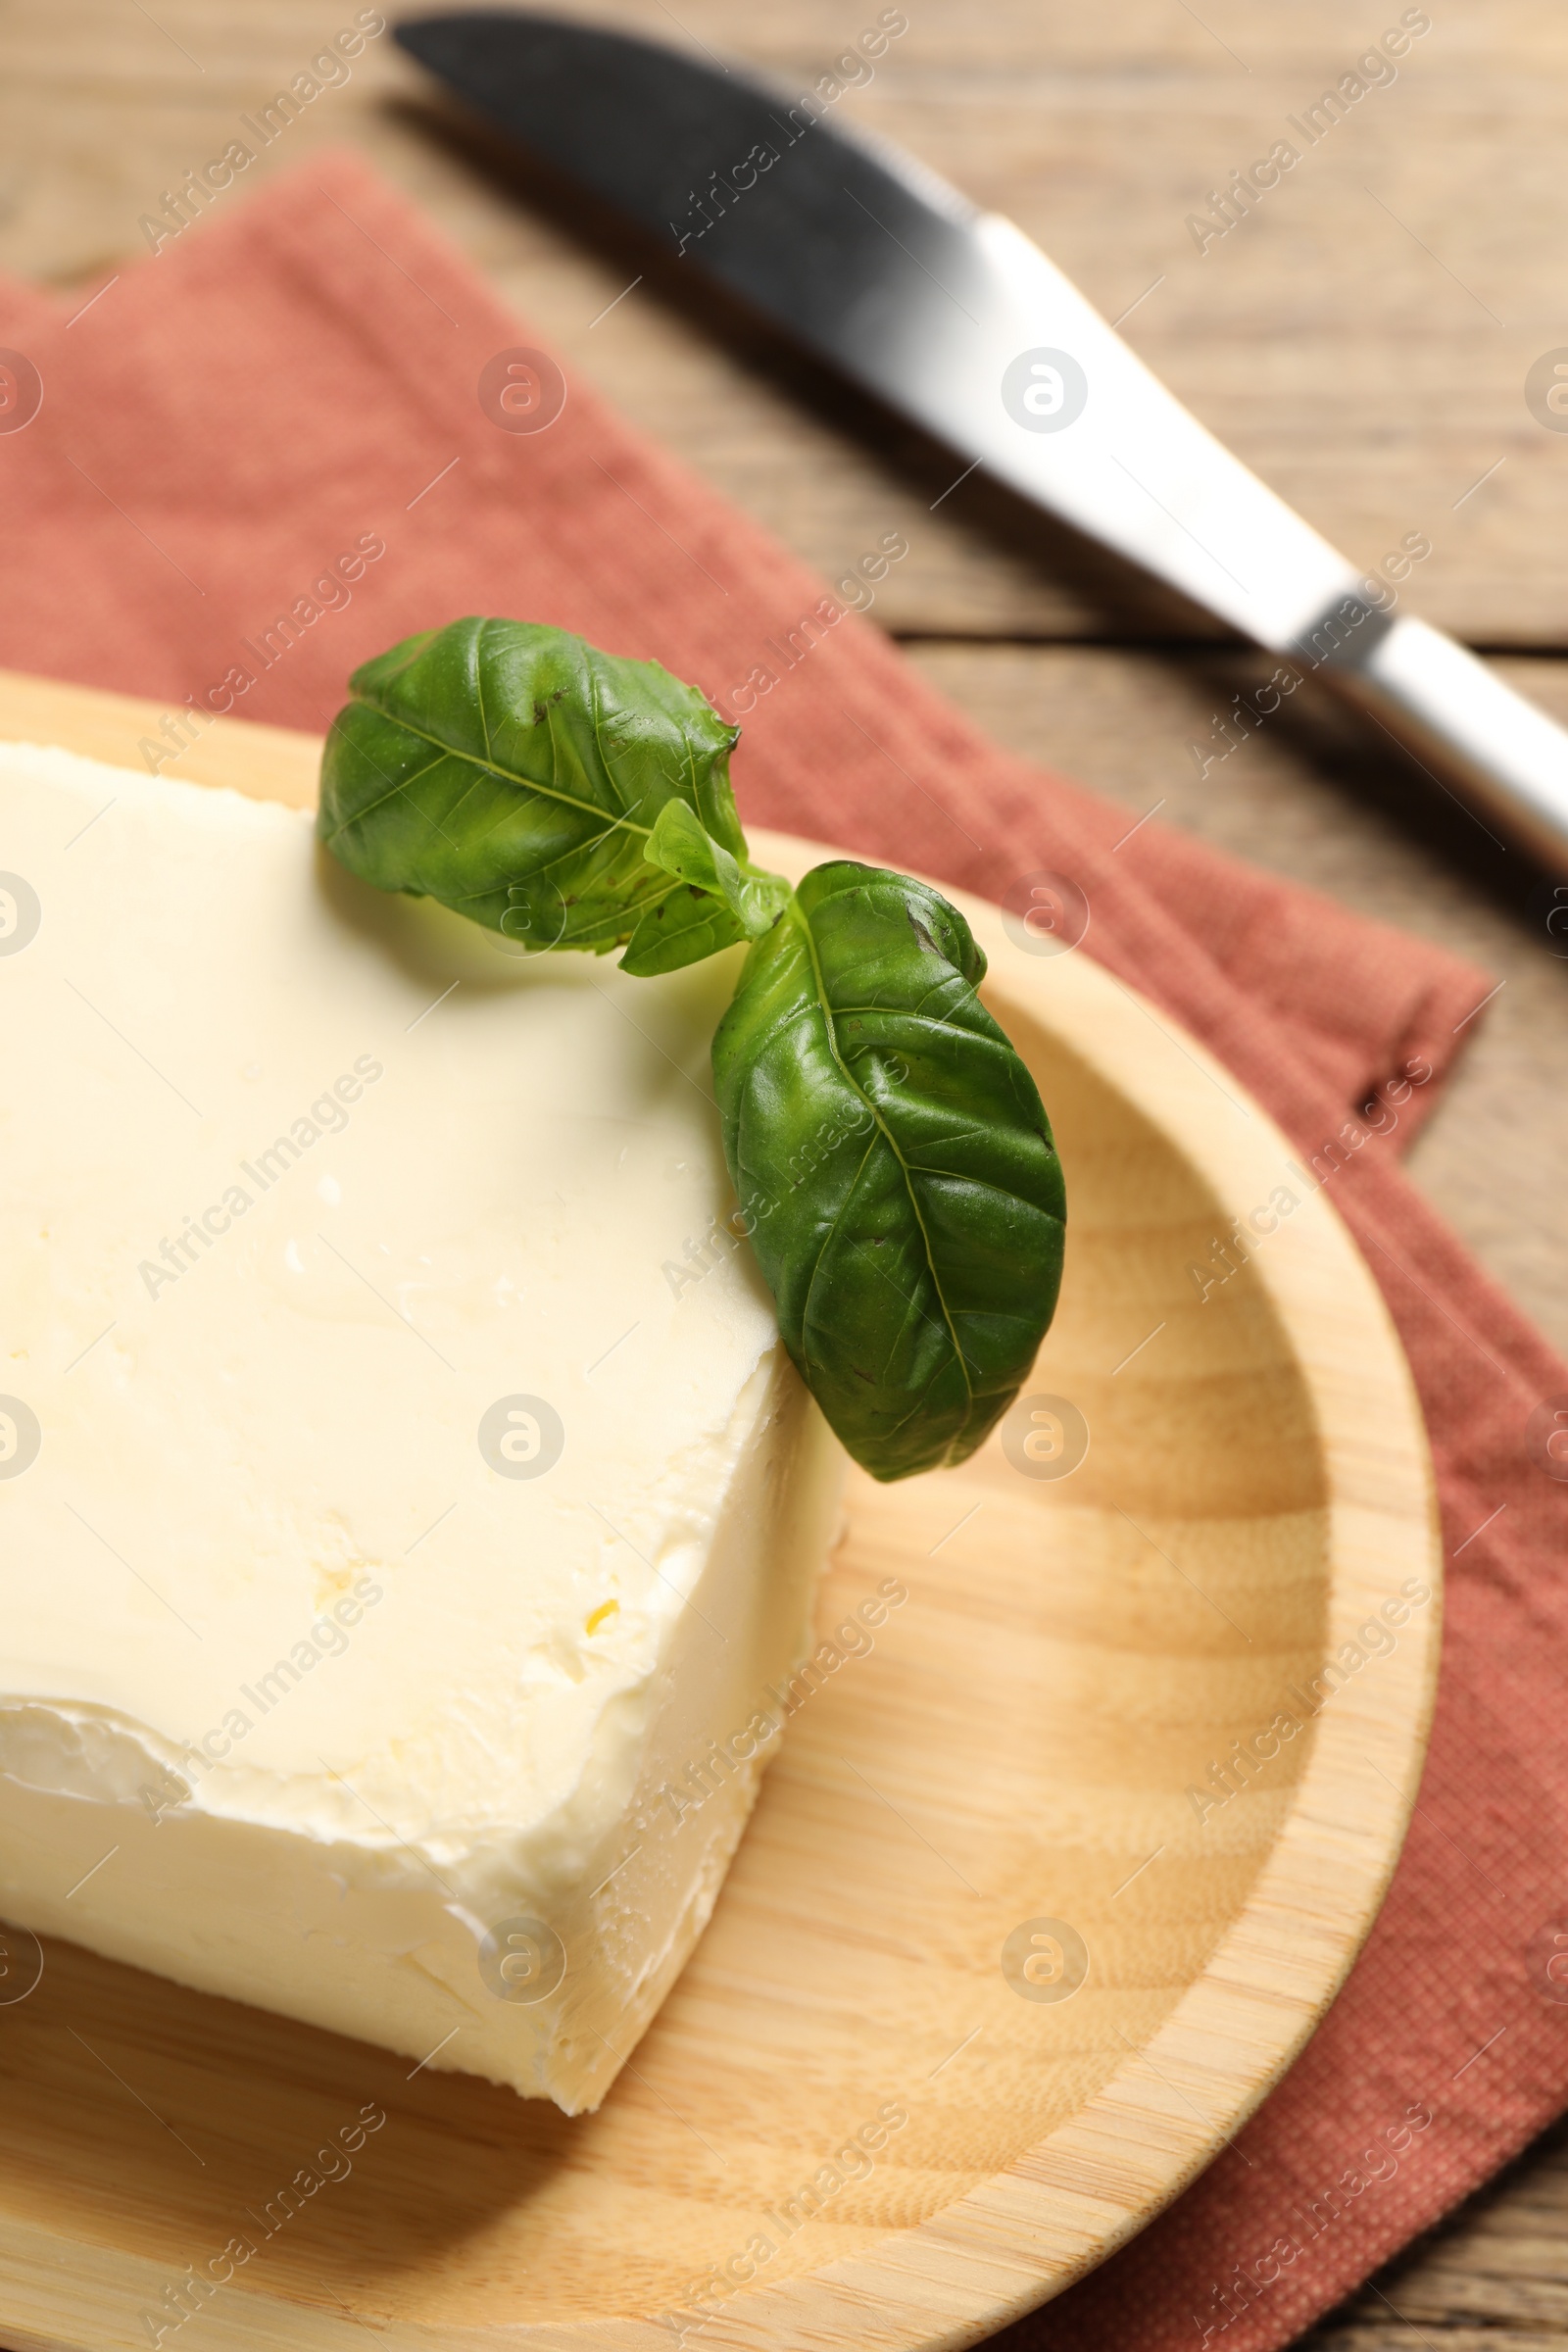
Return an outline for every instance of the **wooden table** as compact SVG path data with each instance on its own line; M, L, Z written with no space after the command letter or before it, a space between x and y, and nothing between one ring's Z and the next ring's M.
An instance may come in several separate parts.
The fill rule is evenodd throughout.
M1410 531L1431 539L1408 603L1494 657L1505 674L1568 718L1568 439L1540 426L1523 397L1528 369L1568 339L1560 268L1568 212L1557 131L1568 97L1568 15L1541 0L1438 0L1393 84L1370 89L1250 219L1200 253L1185 221L1402 15L1397 0L1128 0L1098 10L1067 0L907 0L908 26L842 114L889 133L1035 235L1198 415L1348 554L1370 566ZM1077 547L976 477L953 491L950 455L886 422L808 364L725 340L635 286L615 254L584 247L453 132L417 73L382 38L254 168L265 173L327 140L354 139L444 227L566 360L808 560L832 572L894 527L910 541L877 612L926 674L1004 741L1059 765L1138 814L1162 802L1162 816L1377 915L1470 953L1503 983L1411 1165L1415 1178L1559 1347L1568 1347L1568 970L1527 904L1532 878L1462 816L1413 786L1347 718L1307 696L1201 779L1191 748L1256 664L1199 615ZM0 20L0 268L67 290L139 251L138 218L356 13L304 0L15 0ZM1537 2352L1568 2344L1568 2133L1556 2130L1462 2216L1312 2334L1314 2352L1400 2352L1441 2338L1447 2352ZM778 0L766 13L724 0L618 0L623 23L752 61L804 90L881 10L869 0Z

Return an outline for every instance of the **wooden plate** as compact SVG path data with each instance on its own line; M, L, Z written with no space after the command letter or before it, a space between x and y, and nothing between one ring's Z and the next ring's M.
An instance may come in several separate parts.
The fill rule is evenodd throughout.
M1301 2046L1366 1936L1396 1856L1422 1759L1439 1645L1439 1555L1425 1437L1405 1363L1366 1266L1279 1134L1207 1055L1082 954L1020 948L994 907L964 903L992 963L986 995L1037 1071L1068 1170L1072 1222L1065 1294L1030 1390L1044 1398L964 1470L882 1490L858 1477L820 1620L829 1634L886 1578L908 1594L799 1710L703 1944L600 2115L569 2123L550 2108L51 1944L36 1991L0 2008L0 2327L16 2347L349 2348L370 2331L393 2352L671 2345L888 2352L970 2343L1061 2288L1132 2234L1210 2160ZM0 683L0 735L59 743L133 767L165 713L122 699L19 678ZM166 771L302 803L313 798L318 746L306 737L218 720ZM366 2108L386 2118L335 2180L315 2153ZM766 862L799 869L815 853L779 837L759 844ZM216 2293L192 2282L233 2264L235 2239L255 2250ZM1234 1218L1255 1237L1219 1282Z

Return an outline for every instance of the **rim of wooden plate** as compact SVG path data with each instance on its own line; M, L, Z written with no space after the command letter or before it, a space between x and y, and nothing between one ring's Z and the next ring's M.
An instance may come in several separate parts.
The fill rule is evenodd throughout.
M1329 1648L1351 1636L1401 1568L1430 1582L1435 1599L1382 1663L1375 1709L1351 1684L1315 1723L1313 1745L1271 1848L1237 1917L1161 2025L1060 2127L923 2222L773 2286L740 2287L694 2329L717 2352L794 2352L803 2344L859 2352L957 2352L1049 2300L1130 2239L1202 2171L1281 2079L1337 1994L1377 1915L1399 1854L1425 1758L1441 1644L1442 1553L1430 1452L1412 1377L1380 1291L1337 1210L1310 1194L1250 1262L1293 1347L1316 1418L1326 1491ZM1222 1214L1244 1217L1272 1191L1295 1148L1207 1050L1080 951L1034 956L1013 945L998 906L938 884L966 915L992 965L983 994L1005 1022L1008 1003L1054 1035L1169 1138L1212 1192ZM163 710L141 700L0 672L0 732L144 768L139 741L159 738ZM179 758L182 776L306 807L314 804L320 740L289 730L218 719ZM376 2328L390 2352L514 2345L535 2352L641 2352L671 2337L652 2317L613 2317L454 2328L397 2320ZM217 2306L204 2317L210 2341L339 2352L355 2322L253 2289L228 2319ZM0 2255L0 2275L48 2325L28 2248L58 2263L59 2240L21 2230ZM754 827L759 861L796 876L841 851ZM1215 1088L1246 1111L1243 1130L1215 1120ZM117 2254L115 2281L143 2267L154 2296L163 2273ZM16 2311L19 2346L52 2346ZM94 2264L87 2248L71 2247L81 2285Z

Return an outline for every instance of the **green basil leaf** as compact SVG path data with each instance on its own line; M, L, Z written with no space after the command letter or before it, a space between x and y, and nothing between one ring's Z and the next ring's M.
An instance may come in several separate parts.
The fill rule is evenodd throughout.
M703 889L721 900L737 918L747 939L759 938L773 925L791 896L785 878L744 865L707 832L684 802L670 801L661 810L645 852L647 858L689 886Z
M673 970L742 940L760 938L778 918L791 894L784 878L745 866L707 832L685 801L667 801L661 810L645 850L647 859L685 886L646 909L622 958L621 968L636 977Z
M406 640L353 673L350 703L333 723L323 760L319 832L347 867L377 887L429 896L482 923L539 947L606 952L631 937L644 915L681 888L645 855L661 810L673 801L688 807L704 833L735 860L746 856L728 778L728 757L737 735L697 693L656 664L612 658L561 629L508 620L470 618ZM688 942L687 961L743 934L710 922L710 946Z
M1024 1062L975 996L986 962L960 913L925 885L848 859L814 868L776 924L752 947L735 999L714 1039L713 1064L728 1168L792 1357L846 1448L879 1480L960 1462L978 1446L1021 1387L1054 1309L1061 1272L1065 1210L1062 1175L1039 1094Z
M651 977L678 969L742 942L747 935L735 914L718 899L700 887L680 886L647 906L640 916L619 966L633 977Z
M699 887L723 900L737 917L741 916L745 879L741 863L719 844L713 841L684 803L669 802L661 809L644 852L648 860L690 886Z

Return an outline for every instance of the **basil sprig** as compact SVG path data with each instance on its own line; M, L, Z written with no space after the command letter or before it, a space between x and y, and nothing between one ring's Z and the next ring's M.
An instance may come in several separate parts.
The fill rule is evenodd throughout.
M647 977L750 941L734 999L714 1037L713 1066L728 1170L791 1356L847 1450L881 1481L959 1462L975 1451L1020 1389L1056 1305L1066 1211L1060 1167L1033 1077L976 994L986 961L961 914L926 884L849 859L818 866L797 888L751 865L727 772L737 731L659 665L612 658L558 629L504 620L466 619L403 642L357 671L323 755L319 834L347 868L380 888L425 895L538 949L623 950L622 969Z

